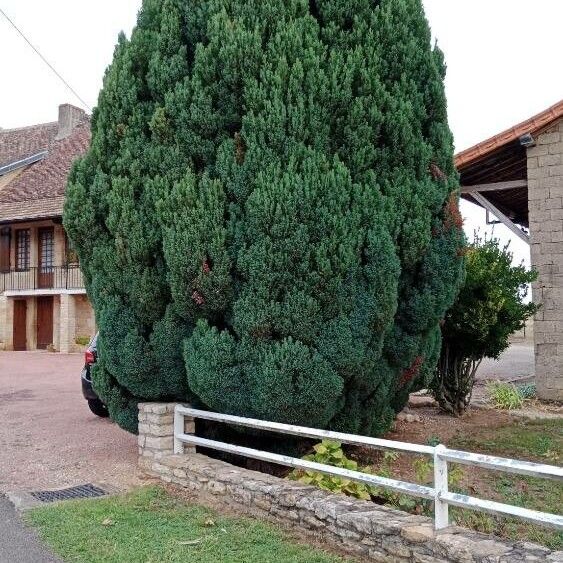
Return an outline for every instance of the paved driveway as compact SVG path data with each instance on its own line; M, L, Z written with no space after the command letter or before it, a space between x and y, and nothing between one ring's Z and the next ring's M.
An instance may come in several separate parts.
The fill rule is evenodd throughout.
M520 341L512 344L509 349L504 352L498 360L485 359L482 363L478 371L477 376L477 380L513 380L528 377L533 378L535 370L534 361L534 346L532 341Z
M136 464L137 450L136 437L125 432L107 419L100 419L91 414L81 394L80 373L83 362L83 355L66 355L43 352L0 352L0 491L30 491L42 488L57 488L93 482L107 483L121 488L136 484L138 480Z

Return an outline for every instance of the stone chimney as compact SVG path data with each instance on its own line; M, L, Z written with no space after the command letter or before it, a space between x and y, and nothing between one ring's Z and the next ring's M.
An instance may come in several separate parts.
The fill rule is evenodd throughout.
M60 140L69 136L76 127L88 118L84 110L70 104L63 104L59 106L58 130L56 140Z

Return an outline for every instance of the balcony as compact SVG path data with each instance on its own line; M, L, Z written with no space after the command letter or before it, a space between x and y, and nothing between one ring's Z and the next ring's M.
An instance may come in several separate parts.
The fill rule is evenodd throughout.
M17 270L13 269L5 272L0 272L0 294L6 292L22 293L29 292L38 292L55 293L59 291L63 292L68 290L81 291L85 289L83 277L82 273L78 265L72 265L45 267L33 267L23 270Z

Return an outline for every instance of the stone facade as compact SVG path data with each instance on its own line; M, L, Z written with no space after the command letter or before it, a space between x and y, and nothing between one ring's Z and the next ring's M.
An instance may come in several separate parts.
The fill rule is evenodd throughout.
M141 466L148 474L188 489L202 503L252 516L291 528L303 535L313 537L356 556L379 562L400 563L490 563L563 562L563 552L554 552L546 548L524 542L514 543L502 541L497 538L456 527L452 527L436 533L429 518L416 516L372 503L326 492L313 487L244 469L194 453L193 449L186 449L183 455L173 455L173 420L174 404L141 404L139 414L139 449ZM186 420L185 433L193 433L195 429L193 421Z
M536 379L539 398L547 400L563 401L563 119L547 131L537 136L536 146L528 149L529 216L531 239L531 255L532 265L540 274L533 288L534 301L542 305L534 320L534 335L536 359Z
M14 300L26 300L26 333L28 350L35 350L37 346L37 298L41 296L53 296L53 349L65 353L80 352L84 350L83 339L89 339L96 331L94 312L84 289L52 289L41 291L28 286L32 278L29 271L13 272L9 274L0 273L0 276L9 275L9 281L3 284L0 278L0 350L13 350L13 320ZM21 229L30 229L29 258L30 268L37 267L39 260L38 251L39 247L38 240L39 228L54 227L53 266L59 267L66 263L66 241L63 226L49 221L36 221L27 223L19 223L11 225L13 242L15 239L15 231ZM10 263L16 265L15 245L12 241ZM73 283L81 279L81 273L77 270L72 276ZM3 292L4 287L7 291Z

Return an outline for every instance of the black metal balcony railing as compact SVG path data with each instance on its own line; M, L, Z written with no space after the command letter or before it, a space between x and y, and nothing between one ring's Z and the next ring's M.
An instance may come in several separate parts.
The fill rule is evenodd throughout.
M48 289L73 290L80 289L84 289L84 282L81 270L78 265L66 265L64 266L42 267L32 267L22 270L13 269L5 272L0 271L0 293L7 291L18 291Z

